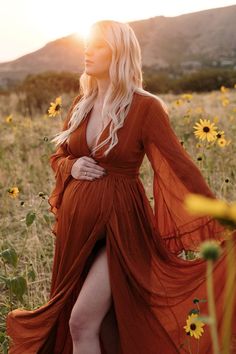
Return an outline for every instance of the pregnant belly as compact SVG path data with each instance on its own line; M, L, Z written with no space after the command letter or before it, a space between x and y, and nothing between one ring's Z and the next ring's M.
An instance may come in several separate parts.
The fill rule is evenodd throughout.
M76 217L87 223L93 223L97 220L103 220L107 221L113 207L118 215L122 216L125 213L134 211L136 203L142 206L142 196L138 187L137 180L124 177L118 177L109 175L92 181L72 179L67 186L64 193L61 205L61 211L63 210L64 215L68 217L69 215L71 220Z
M103 177L99 179L92 181L72 179L67 186L64 192L61 205L61 212L65 215L71 219L76 218L80 218L82 222L88 223L92 223L99 217L105 217L112 205L113 185L109 179Z

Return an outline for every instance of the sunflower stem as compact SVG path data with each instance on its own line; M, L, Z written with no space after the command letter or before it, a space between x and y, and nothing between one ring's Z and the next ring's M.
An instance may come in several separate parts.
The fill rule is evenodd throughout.
M211 336L213 345L213 353L216 354L220 354L219 347L217 331L216 311L215 306L214 292L213 285L213 259L212 261L211 259L207 261L207 286L209 313L212 320L212 321L210 325Z
M199 354L200 345L199 341L200 343L200 338L197 343L197 354Z
M227 272L226 283L224 303L224 314L222 330L222 354L226 354L230 353L231 335L232 318L233 314L233 309L235 293L235 281L236 275L234 257L234 252L232 252L233 246L232 232L229 239L226 242L226 248Z
M190 342L190 338L188 338L188 344L189 354L192 354L191 346Z

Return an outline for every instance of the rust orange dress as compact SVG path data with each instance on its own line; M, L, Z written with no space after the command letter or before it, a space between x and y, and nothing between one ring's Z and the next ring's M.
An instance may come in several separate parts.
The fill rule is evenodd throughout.
M212 348L209 328L206 324L200 341L188 336L183 328L190 310L194 307L193 298L206 299L206 264L204 260L187 261L179 258L177 254L184 249L196 250L200 242L208 238L221 239L222 225L209 217L190 216L183 207L184 198L188 192L198 193L214 198L201 173L181 144L171 127L168 116L158 100L135 93L123 126L117 133L119 141L105 158L102 153L107 146L103 147L92 156L99 164L107 169L108 174L101 178L90 181L74 179L70 174L72 165L79 157L89 156L91 152L86 141L86 128L90 115L85 116L78 128L71 134L69 144L62 144L50 158L51 166L55 173L55 187L49 199L50 209L55 215L55 223L52 230L55 236L55 249L50 298L46 304L33 311L17 309L9 313L7 319L7 334L13 338L9 354L72 354L72 341L68 325L70 314L97 251L102 245L106 245L113 302L111 307L118 329L117 354L159 354L190 353L185 341L190 339L193 353L199 343L201 354L211 354ZM224 283L226 272L224 253L214 266L214 279L219 333L222 325L224 293ZM153 187L155 206L153 212L138 172L146 153L154 171ZM79 99L77 96L69 111L63 129L67 127L73 108ZM106 352L102 336L100 338L102 354L116 354L111 350ZM201 303L201 314L208 314L208 303ZM99 138L99 143L108 133L110 122Z

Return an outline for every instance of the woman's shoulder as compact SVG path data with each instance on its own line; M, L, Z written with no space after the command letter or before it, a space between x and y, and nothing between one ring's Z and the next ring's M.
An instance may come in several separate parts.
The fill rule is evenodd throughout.
M149 108L149 110L155 110L153 111L159 110L163 111L163 110L167 113L168 111L166 103L163 100L163 99L158 96L151 93L145 90L141 90L139 91L135 91L134 95L135 95L136 102L140 103L140 105L144 108Z

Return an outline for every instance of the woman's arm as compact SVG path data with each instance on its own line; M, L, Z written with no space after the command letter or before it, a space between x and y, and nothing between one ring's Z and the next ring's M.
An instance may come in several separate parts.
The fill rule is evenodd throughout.
M55 153L53 153L50 157L50 164L53 170L57 175L59 171L59 170L63 172L69 173L71 170L71 168L76 159L73 155L69 154L66 144L61 144L58 148ZM68 124L72 114L74 106L77 104L80 98L81 97L77 96L70 107L66 117L64 121L62 131L66 130L68 128Z
M48 202L51 206L50 210L56 215L61 203L61 200L65 189L70 180L72 179L71 172L72 165L74 164L77 159L75 156L70 154L67 149L67 144L64 143L58 147L56 151L50 157L50 164L55 174L55 178L56 182L55 187L50 196ZM61 130L66 130L68 126L68 123L72 114L74 106L79 102L80 96L77 96L74 100L69 110L63 125L63 129Z
M153 189L155 222L157 231L162 237L166 245L172 253L177 253L183 250L198 250L200 242L208 238L222 239L220 234L224 229L222 225L208 216L198 217L188 214L184 207L184 202L185 196L189 193L196 193L204 195L208 197L216 198L204 179L198 167L195 165L190 156L185 150L171 127L168 114L158 99L152 98L150 103L150 107L144 123L142 127L142 141L145 151L154 171Z

